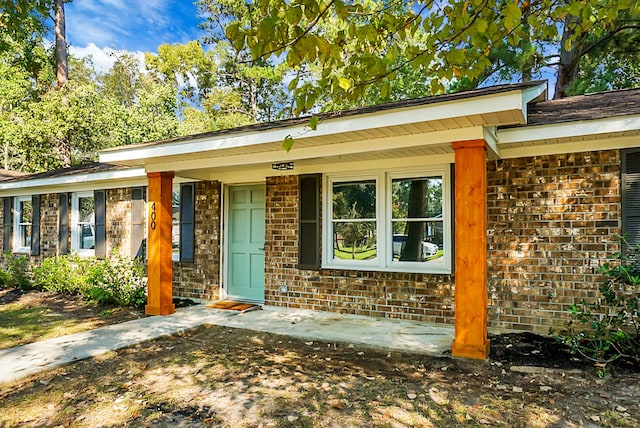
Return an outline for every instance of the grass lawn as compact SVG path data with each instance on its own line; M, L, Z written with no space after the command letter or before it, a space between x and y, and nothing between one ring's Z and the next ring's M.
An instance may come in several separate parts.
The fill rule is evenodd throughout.
M351 259L360 260L365 260L375 258L377 254L377 249L375 248L367 249L363 250L359 248L354 254L350 247L344 247L341 249L334 249L334 258L346 260L344 259L353 260Z
M56 313L45 307L31 307L18 304L11 304L0 307L0 349L7 348L35 341L83 331L88 329L95 328L94 322L82 323L74 319L70 319L62 314Z
M140 317L143 312L129 309L116 308L86 303L79 296L66 296L45 292L35 292L23 293L18 290L0 290L0 349L7 348L46 339L79 332Z

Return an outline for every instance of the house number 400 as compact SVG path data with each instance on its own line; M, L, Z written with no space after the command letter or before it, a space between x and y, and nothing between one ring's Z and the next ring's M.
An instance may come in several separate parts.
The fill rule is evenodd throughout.
M154 201L151 205L150 222L150 226L151 230L155 230L156 228L156 218L157 214L156 213L156 204Z

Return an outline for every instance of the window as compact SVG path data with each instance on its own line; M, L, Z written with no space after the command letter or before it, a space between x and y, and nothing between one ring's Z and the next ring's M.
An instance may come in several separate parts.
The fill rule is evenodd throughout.
M131 246L130 253L131 257L142 257L145 252L144 249L146 238L144 223L145 214L144 214L146 205L145 201L146 191L144 187L131 188Z
M14 200L14 246L13 248L15 252L22 253L31 253L32 229L32 223L33 213L32 198L30 197L16 197Z
M73 251L77 252L81 255L95 255L95 200L93 192L85 192L81 193L74 193L72 197L71 247Z
M382 173L344 176L328 176L325 187L325 214L323 266L336 268L435 273L451 273L451 263L449 167L442 167L428 170L408 171L386 171Z

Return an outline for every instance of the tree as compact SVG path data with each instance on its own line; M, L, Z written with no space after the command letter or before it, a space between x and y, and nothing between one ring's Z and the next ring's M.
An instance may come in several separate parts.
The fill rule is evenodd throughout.
M517 76L532 77L531 70L544 65L553 65L557 73L557 94L562 97L567 93L563 88L576 79L579 60L589 49L582 43L589 34L605 40L611 35L632 29L618 19L624 15L637 18L640 6L636 0L605 2L598 0L565 1L549 0L474 0L462 2L453 0L413 2L409 1L392 2L325 0L258 0L246 6L251 9L252 19L248 20L229 4L230 0L219 0L219 14L206 16L220 24L216 36L223 37L238 51L251 51L251 59L280 58L292 68L318 66L321 70L319 79L299 82L291 87L296 98L296 113L309 111L320 97L328 93L333 98L356 102L362 99L370 86L376 86L386 93L400 71L409 67L430 78L429 84L433 93L442 93L451 82L466 80L471 83L486 79L499 50L510 55L520 69ZM337 30L327 31L326 23L337 24ZM535 64L535 58L542 58L542 63ZM515 64L507 62L507 66L513 68Z
M55 44L56 74L57 89L61 92L60 102L65 106L68 101L65 91L65 87L68 81L68 58L66 38L66 26L64 4L64 0L54 0L54 7L55 11L54 20ZM71 147L68 136L64 135L60 135L57 139L58 151L60 161L63 167L69 167L71 164Z
M0 37L0 52L6 50L14 42L20 43L31 42L47 32L47 27L46 22L49 18L52 5L52 0L0 0L0 28L5 37Z
M160 45L157 54L146 53L145 58L146 66L160 80L175 87L178 93L179 115L183 120L180 126L180 133L200 132L226 128L276 119L288 99L283 83L284 73L282 67L276 67L263 60L250 64L244 64L234 56L226 43L212 43L211 49L207 50L197 41L192 41L186 44Z

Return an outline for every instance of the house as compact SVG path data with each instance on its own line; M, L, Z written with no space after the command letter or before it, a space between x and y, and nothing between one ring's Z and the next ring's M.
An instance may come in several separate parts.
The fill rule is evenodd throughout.
M545 332L563 325L569 305L595 296L601 280L596 268L620 248L619 234L640 238L640 89L631 89L546 101L546 81L503 85L321 115L316 131L307 126L309 118L292 119L105 150L100 155L100 163L1 181L3 251L29 254L34 263L72 250L82 255L104 257L114 250L145 258L148 267L148 314L173 313L172 296L208 299L228 298L286 307L455 324L454 356L486 359L489 349L487 329ZM284 151L281 144L287 135L295 139L293 150Z

